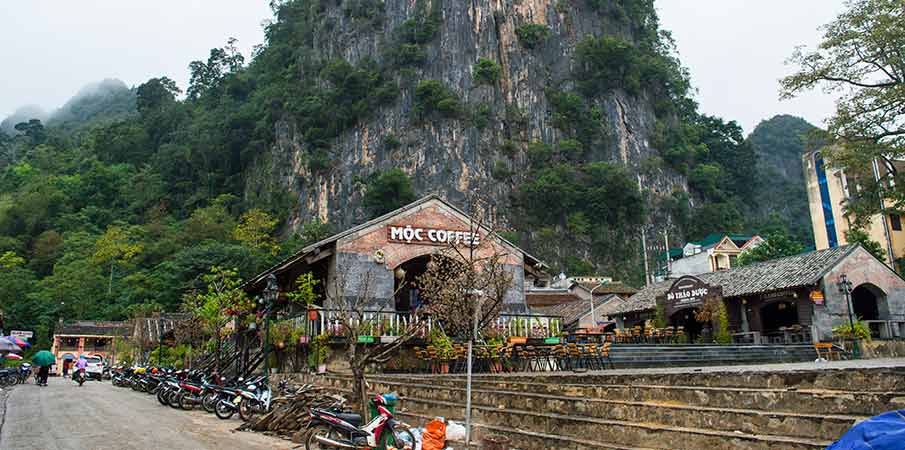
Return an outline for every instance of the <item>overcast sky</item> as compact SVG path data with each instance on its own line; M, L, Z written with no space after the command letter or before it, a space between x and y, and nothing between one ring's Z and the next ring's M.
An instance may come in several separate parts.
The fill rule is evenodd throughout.
M243 52L248 56L253 46L263 41L262 21L271 16L267 0L78 0L0 0L0 115L0 119L24 104L36 104L48 111L60 106L83 85L106 78L120 78L132 87L152 77L164 75L174 79L184 90L188 79L188 62L205 58L210 48L221 46L229 36L236 37ZM777 80L792 70L783 64L796 45L814 46L820 39L819 26L832 20L841 11L843 0L656 0L663 27L673 32L684 64L689 68L703 112L738 121L748 133L759 121L781 113L800 115L819 127L833 109L832 98L817 92L792 101L778 102Z

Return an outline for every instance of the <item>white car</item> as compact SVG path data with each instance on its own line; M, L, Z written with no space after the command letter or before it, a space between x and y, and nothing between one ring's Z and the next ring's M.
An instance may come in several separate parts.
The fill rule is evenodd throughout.
M94 355L90 356L86 356L87 365L86 368L86 377L93 378L99 381L102 379L104 364L103 358L99 356Z

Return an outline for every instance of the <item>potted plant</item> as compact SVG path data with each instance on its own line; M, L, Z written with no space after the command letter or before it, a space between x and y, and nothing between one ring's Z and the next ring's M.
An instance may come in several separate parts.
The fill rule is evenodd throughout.
M329 355L329 337L324 334L317 336L313 339L313 343L309 357L309 363L317 368L317 372L322 374L326 372L326 362Z
M454 353L452 341L443 331L438 328L434 328L431 332L430 337L430 342L441 362L438 370L442 373L448 373L449 369L449 365L448 361L452 357Z

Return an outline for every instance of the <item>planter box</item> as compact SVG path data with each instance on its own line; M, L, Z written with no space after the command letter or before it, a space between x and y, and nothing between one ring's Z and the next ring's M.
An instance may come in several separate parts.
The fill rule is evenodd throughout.
M523 344L527 343L527 337L510 337L509 339L509 343L512 344Z
M373 336L358 336L357 341L359 343L366 343L370 344L375 342L375 337Z
M400 336L381 336L380 338L380 342L383 343L392 343L398 340Z
M559 337L552 337L548 338L545 338L544 340L544 344L559 344L562 342L561 341Z

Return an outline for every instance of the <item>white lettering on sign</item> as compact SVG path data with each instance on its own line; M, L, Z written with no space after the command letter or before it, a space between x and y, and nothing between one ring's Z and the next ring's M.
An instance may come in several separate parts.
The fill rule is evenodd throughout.
M667 293L667 300L687 300L694 299L706 296L709 292L708 288L696 288L698 289L693 289Z
M410 225L400 226L392 226L387 226L388 234L388 240L396 242L415 244L444 245L460 245L475 246L480 243L480 236L478 232L429 228L417 228Z

